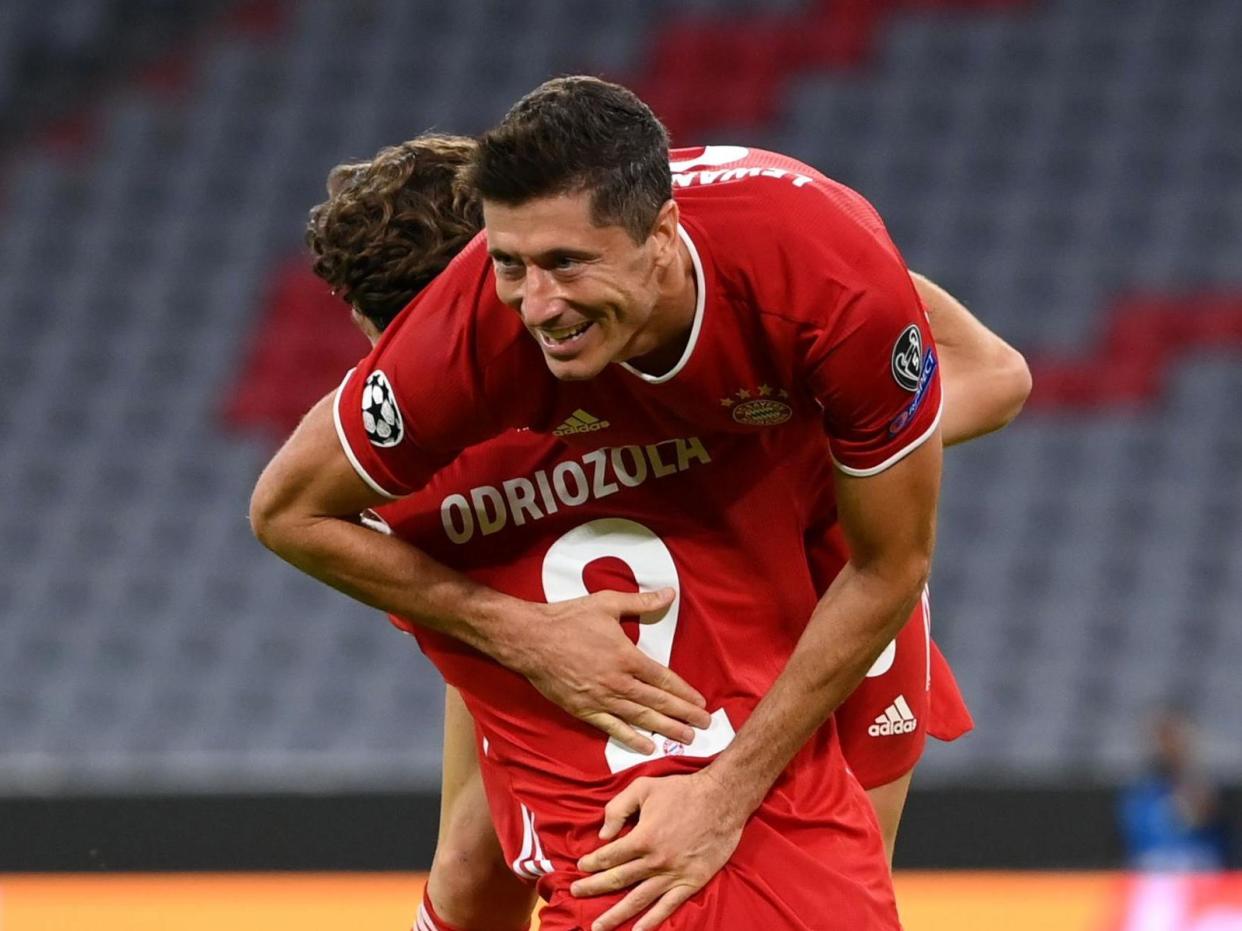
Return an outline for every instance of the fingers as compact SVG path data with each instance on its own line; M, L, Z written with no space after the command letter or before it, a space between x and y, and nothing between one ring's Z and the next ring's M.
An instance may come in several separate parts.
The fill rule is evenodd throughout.
M694 895L697 889L686 885L678 885L666 892L659 900L634 926L633 931L653 931L672 915L677 909Z
M651 756L657 747L652 739L639 732L639 728L685 744L691 743L694 739L694 732L690 726L653 710L637 702L619 698L609 701L610 711L600 711L581 714L581 718L628 748L645 756ZM699 726L710 724L710 717L704 711L685 704L675 704L678 711Z
M695 735L694 731L689 725L659 713L639 703L618 701L613 709L625 722L642 729L684 744L692 743Z
M693 727L705 728L711 725L711 715L701 706L638 678L633 680L627 694L628 698L654 715ZM627 722L686 743L693 739L693 733L687 733L684 737L667 731L664 727L650 722L659 718L647 718L636 720L626 717ZM640 675L647 673L645 666ZM658 674L652 671L653 676Z
M639 914L666 891L670 883L669 877L657 876L651 878L639 885L592 923L590 931L612 931L631 918ZM655 924L645 924L649 928L654 928ZM647 922L647 916L642 921Z
M705 697L669 668L657 662L644 654L640 654L641 659L638 666L634 671L635 677L662 692L667 693L674 700L684 704L691 717L685 717L688 722L705 728L710 722L710 716L704 710L706 702ZM677 717L684 717L676 708L669 708L662 705L658 709Z
M598 835L603 839L610 840L616 836L629 817L640 810L651 781L641 777L612 799L605 807L605 822ZM643 857L642 840L631 834L607 844L580 858L576 866L583 872L593 873L609 869Z
M649 878L653 872L644 860L636 860L621 865L612 869L589 876L574 882L570 890L574 896L583 898L617 892Z
M645 591L634 593L611 591L600 592L597 597L602 597L606 599L607 610L619 617L626 616L637 616L641 623L656 623L662 620L665 612L672 605L677 593L671 588L664 588L654 591Z
M649 781L644 777L640 777L607 803L604 810L605 818L604 823L599 833L601 839L610 840L616 836L629 818L639 812L650 785ZM609 865L615 864L624 853L620 850L609 851L609 847L616 847L616 845L608 845L595 851L583 860L595 859L602 864ZM588 867L582 867L587 871L595 871Z
M641 838L635 841L633 832L625 836L611 842L580 858L577 865L578 869L586 873L597 873L641 860L645 854ZM604 838L604 831L602 827L599 835ZM608 837L613 837L616 833L615 829ZM623 826L625 818L620 822Z
M649 756L655 752L656 747L652 740L641 734L619 717L606 712L593 712L581 716L582 720L602 731L610 737L628 748L645 756Z
M676 598L676 591L670 586L653 591L640 592L628 597L638 599L635 603L637 610L632 612L639 616L641 622L648 623L659 621L660 617L647 617L649 614L662 613L672 605Z
M655 623L662 619L663 613L675 600L676 593L671 587L652 592L626 593L611 591L604 591L588 597L599 599L604 609L619 617L637 615L642 623ZM637 674L640 679L685 702L700 708L707 706L703 695L670 669L647 656L635 646L633 652L641 659ZM704 724L695 726L706 726L707 719Z

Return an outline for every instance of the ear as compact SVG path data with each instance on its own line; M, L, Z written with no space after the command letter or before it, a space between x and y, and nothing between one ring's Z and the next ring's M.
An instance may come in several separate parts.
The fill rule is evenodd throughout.
M658 212L651 236L652 245L655 251L656 263L662 266L670 264L677 253L680 211L677 202L670 198L662 206Z

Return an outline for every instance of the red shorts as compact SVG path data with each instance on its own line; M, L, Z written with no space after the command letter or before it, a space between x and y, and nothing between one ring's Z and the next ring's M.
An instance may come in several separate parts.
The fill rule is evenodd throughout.
M901 931L895 901L877 830L868 865L846 858L827 858L817 851L816 829L801 829L794 823L771 824L751 819L739 845L725 868L660 926L660 931L752 931ZM621 898L620 894L596 899L578 900L558 889L540 915L540 931L588 931L592 920ZM860 888L859 876L869 871L873 881ZM634 920L622 924L619 931L632 931Z
M927 734L948 742L973 729L973 721L947 662L930 638L930 607L926 590L908 622L875 662L862 682L835 713L844 757L859 782L866 790L887 784L913 769L922 755Z
M661 926L661 931L753 931L760 928L775 931L900 931L890 874L873 808L856 781L844 774L844 762L830 728L814 736L777 781L767 799L747 823L738 846L723 869ZM510 869L535 883L547 905L540 914L540 931L583 931L629 891L578 900L568 890L579 874L568 851L597 845L598 820L586 825L548 824L516 797L508 769L487 753L479 759L496 827ZM634 921L624 923L619 931L631 931Z

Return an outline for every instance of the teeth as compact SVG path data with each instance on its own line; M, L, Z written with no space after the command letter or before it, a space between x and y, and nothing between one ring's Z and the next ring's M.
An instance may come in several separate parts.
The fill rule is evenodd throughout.
M555 333L547 331L542 331L545 338L551 342L556 343L561 343L569 340L581 334L592 324L589 321L571 329Z

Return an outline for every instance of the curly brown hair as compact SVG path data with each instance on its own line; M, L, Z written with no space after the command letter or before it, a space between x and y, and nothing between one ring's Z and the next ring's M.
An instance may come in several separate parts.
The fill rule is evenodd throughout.
M402 144L384 148L370 161L337 165L328 176L328 199L311 210L305 240L314 254L313 271L381 331L422 290L482 228L482 212L477 198L458 181L459 169L472 158L476 145L471 138L427 133Z

